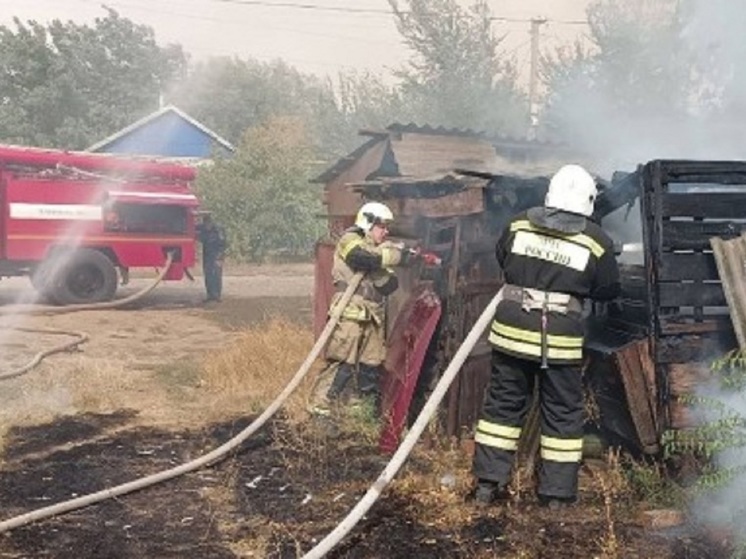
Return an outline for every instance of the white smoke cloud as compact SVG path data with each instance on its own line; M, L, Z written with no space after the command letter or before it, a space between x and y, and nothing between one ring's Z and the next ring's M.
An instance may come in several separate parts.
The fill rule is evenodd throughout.
M746 144L743 140L743 122L746 118L746 70L741 70L746 54L742 23L746 17L746 3L726 0L685 0L673 3L669 0L649 0L645 2L622 2L618 0L599 0L590 9L602 7L619 19L599 27L608 33L601 46L608 50L604 57L591 56L582 69L574 69L573 76L548 100L555 105L547 113L551 119L552 110L561 110L565 124L563 139L590 155L589 165L597 172L609 174L616 170L633 170L637 164L654 159L746 159ZM680 17L684 23L680 29L671 22ZM688 95L680 99L677 92L688 90ZM678 5L682 9L679 17L674 10ZM658 11L650 7L658 4Z

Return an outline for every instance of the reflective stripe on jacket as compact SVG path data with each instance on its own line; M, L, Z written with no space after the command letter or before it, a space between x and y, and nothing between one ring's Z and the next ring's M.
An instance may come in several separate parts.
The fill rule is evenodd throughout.
M587 219L583 231L568 233L540 226L530 220L526 211L512 219L504 230L496 248L496 256L503 271L506 283L522 288L555 294L567 294L580 301L604 293L615 293L613 286L618 286L619 276L611 239L595 224ZM582 362L584 334L582 317L576 305L562 313L548 304L543 311L540 305L528 308L515 298L505 298L498 306L488 340L495 347L515 356L540 361L542 356L542 323L546 329L545 351L548 362L556 364L569 364Z
M396 276L392 271L382 267L380 263L381 249L359 228L352 227L343 233L336 245L333 259L332 272L332 278L339 294L344 290L356 272L361 271L366 273L343 313L341 318L361 322L367 322L372 321L382 325L384 312L383 304L385 287L396 280ZM370 255L379 257L379 263L375 269L359 270L349 264L356 252L363 251ZM339 298L337 294L332 301L333 306Z

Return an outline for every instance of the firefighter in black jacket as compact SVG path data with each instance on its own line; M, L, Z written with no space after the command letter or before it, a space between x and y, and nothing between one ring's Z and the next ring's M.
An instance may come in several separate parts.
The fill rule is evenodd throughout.
M578 165L566 165L552 177L543 207L533 208L514 217L505 229L496 247L497 259L504 273L504 298L497 308L489 338L493 348L492 374L481 417L476 428L473 471L477 481L475 496L477 503L486 504L505 496L523 423L535 382L539 382L541 421L540 463L538 493L540 503L553 506L574 502L577 497L578 472L582 455L584 412L581 370L584 326L582 312L584 299L607 300L615 298L620 290L618 269L611 240L597 224L591 221L597 190L593 177Z
M227 245L223 229L215 223L210 214L204 214L201 222L197 227L197 237L202 246L202 255L204 280L207 296L204 302L220 302L222 294L222 277L224 256Z

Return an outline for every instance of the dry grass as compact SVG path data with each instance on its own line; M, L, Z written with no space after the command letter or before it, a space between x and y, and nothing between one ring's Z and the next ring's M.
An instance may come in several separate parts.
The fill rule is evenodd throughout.
M424 524L437 527L446 531L452 527L467 523L473 513L472 507L464 504L464 495L468 493L473 483L470 467L470 458L461 446L456 441L442 438L429 438L426 443L416 446L409 463L399 476L395 484L397 491L407 495L417 504L418 519ZM417 463L425 467L416 467Z
M595 393L587 388L584 388L584 410L587 421L596 425L600 424L601 414L599 405Z
M210 393L210 407L226 411L261 412L279 395L304 361L313 345L313 335L310 329L293 322L273 317L266 322L242 333L228 348L211 352L203 359L200 386ZM307 417L306 404L314 375L313 370L283 408L290 422L295 423Z
M616 504L620 496L626 493L629 489L629 485L621 464L619 451L609 450L607 454L606 467L604 471L599 472L595 479L599 493L603 503L606 527L605 533L600 543L601 558L606 559L616 559L620 556L623 546L617 535L616 526Z
M89 412L96 413L108 413L122 408L122 396L125 392L137 390L139 377L120 365L113 365L105 360L81 358L71 364L69 371L61 371L46 364L20 379L6 383L2 409L0 413L0 430L9 426L37 424L52 420L61 415Z

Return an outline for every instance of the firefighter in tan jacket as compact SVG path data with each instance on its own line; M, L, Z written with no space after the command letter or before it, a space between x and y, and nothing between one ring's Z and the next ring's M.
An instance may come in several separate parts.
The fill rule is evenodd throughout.
M357 214L354 226L344 232L336 246L332 269L332 277L336 291L331 303L332 309L341 297L352 277L359 272L364 273L362 281L341 315L339 323L333 331L325 353L328 365L320 375L312 396L312 412L321 415L326 415L351 382L358 398L371 400L376 413L380 413L380 381L382 365L386 357L384 307L384 298L398 289L398 280L391 267L404 264L410 254L403 246L386 241L389 225L393 219L393 213L386 205L378 202L370 202L363 205Z

